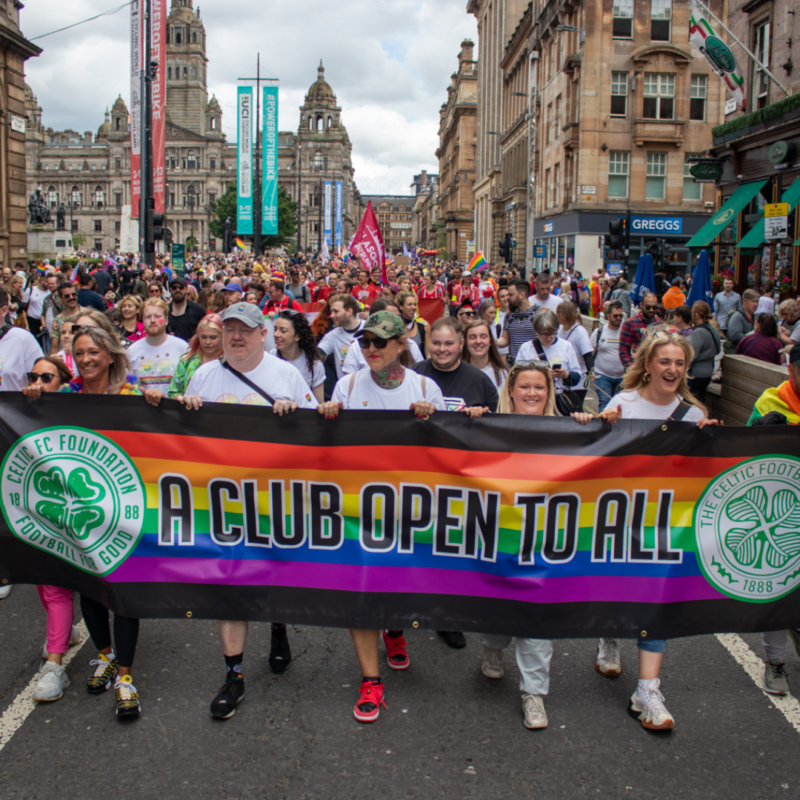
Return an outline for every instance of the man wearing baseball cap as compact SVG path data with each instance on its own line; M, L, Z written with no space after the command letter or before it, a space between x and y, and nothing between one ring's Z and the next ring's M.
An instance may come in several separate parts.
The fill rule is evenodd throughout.
M341 409L360 410L364 409L409 410L418 417L426 418L438 410L445 410L445 403L439 387L432 381L403 366L399 360L406 344L406 332L404 323L398 315L387 311L379 311L370 315L362 329L356 335L356 340L363 351L369 368L345 376L338 381L330 401L319 406L318 411L327 419L336 419ZM371 722L377 720L384 695L384 686L380 676L378 648L379 631L375 630L350 630L362 674L360 695L354 710L354 717L361 722ZM405 670L410 666L402 631L383 631L383 637L387 652L387 663L392 670Z
M267 334L264 317L258 307L250 303L240 302L228 307L223 314L223 361L208 362L197 369L184 395L175 398L191 409L200 409L204 402L272 406L274 414L288 414L300 408L316 409L317 404L300 372L289 363L264 352L264 342ZM247 621L218 621L226 666L226 681L211 704L212 717L227 720L235 714L236 706L244 697L243 656L248 628ZM273 652L277 638L285 655L284 662L288 663L290 653L285 631L279 625L273 627ZM274 670L272 653L269 662Z
M241 285L237 283L231 282L222 289L225 294L226 307L229 307L240 302L243 297L243 289Z
M197 326L207 311L200 304L186 298L187 284L183 277L176 276L170 281L169 286L172 300L169 309L167 332L188 342L196 332Z

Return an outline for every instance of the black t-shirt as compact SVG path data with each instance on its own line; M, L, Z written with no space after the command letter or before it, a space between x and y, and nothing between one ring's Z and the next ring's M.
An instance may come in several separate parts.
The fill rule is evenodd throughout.
M473 366L462 361L456 369L448 372L441 371L434 367L430 358L413 366L414 371L433 380L440 387L448 411L459 411L464 408L476 406L488 407L492 412L496 412L499 399L497 391L491 380L482 372Z
M191 300L186 300L186 308L183 314L179 316L173 316L172 311L172 305L170 305L167 332L187 341L193 336L199 323L205 315L206 311L203 306Z
M97 287L97 293L103 297L112 285L113 280L111 274L107 272L99 270L93 274Z
M77 293L78 305L84 308L88 307L93 308L101 312L105 312L107 310L107 306L103 298L98 294L86 288L80 288Z

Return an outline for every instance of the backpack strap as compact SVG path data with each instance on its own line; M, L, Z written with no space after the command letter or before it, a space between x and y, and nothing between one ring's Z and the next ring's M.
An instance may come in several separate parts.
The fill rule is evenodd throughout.
M681 401L674 411L667 420L674 421L682 421L685 417L688 412L692 407L690 404L683 400Z
M543 346L537 335L537 337L533 341L534 346L540 359L549 365L549 362L545 353Z
M234 368L228 363L226 361L222 361L222 366L236 376L241 381L257 392L261 396L265 399L272 405L274 405L276 401L264 390L239 371Z

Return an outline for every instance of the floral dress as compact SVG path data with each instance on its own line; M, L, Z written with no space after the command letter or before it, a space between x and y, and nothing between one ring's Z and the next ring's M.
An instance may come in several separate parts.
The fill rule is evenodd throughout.
M125 383L117 394L122 395L128 395L141 396L142 392L139 386L138 377L131 375L126 375L127 379ZM59 392L64 393L83 393L83 378L79 376L70 381L67 385L60 387Z
M187 354L179 359L177 367L168 390L168 398L174 398L179 395L183 395L190 381L197 369L201 366L202 362L200 354L196 354L191 356Z

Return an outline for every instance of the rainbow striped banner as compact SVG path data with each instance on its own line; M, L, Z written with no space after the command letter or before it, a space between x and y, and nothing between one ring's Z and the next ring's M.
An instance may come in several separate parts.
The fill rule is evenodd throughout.
M628 422L579 426L572 420L497 415L474 422L459 414L439 412L425 422L403 412L344 412L333 422L307 411L278 419L262 407L209 404L192 413L170 400L153 410L138 397L48 396L36 403L8 392L0 397L3 523L0 527L0 577L14 583L48 583L78 590L128 616L282 620L292 623L371 628L420 626L550 638L605 636L660 638L726 631L757 631L790 627L800 614L800 459L790 454L785 429L703 430L684 423Z
M487 263L482 252L477 252L469 264L467 270L468 272L473 273L482 271L487 268Z

